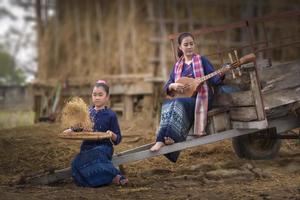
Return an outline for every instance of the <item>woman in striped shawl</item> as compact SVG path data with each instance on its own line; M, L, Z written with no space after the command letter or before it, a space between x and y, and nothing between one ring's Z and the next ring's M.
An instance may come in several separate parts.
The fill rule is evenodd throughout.
M160 126L158 131L155 145L149 150L154 151L158 151L165 145L169 145L175 142L180 142L185 141L190 128L194 123L194 134L200 137L206 134L205 131L207 114L207 110L209 109L212 98L212 92L205 81L198 89L196 93L193 97L183 98L175 98L164 102L162 106ZM196 78L204 76L214 71L212 64L210 63L208 59L194 52L195 45L194 40L194 36L190 33L185 32L179 35L178 40L178 60L175 64L168 80L164 87L165 92L170 96L174 96L174 93L182 91L184 89L184 85L176 82L179 78L184 77ZM222 75L218 75L208 80L210 85L217 85L221 83L222 79ZM173 152L165 155L169 160L176 162L180 152Z

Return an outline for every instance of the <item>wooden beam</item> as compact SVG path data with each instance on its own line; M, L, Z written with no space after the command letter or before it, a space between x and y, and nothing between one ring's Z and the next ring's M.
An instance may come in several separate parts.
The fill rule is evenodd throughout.
M268 122L267 120L264 120L260 121L252 121L248 122L238 121L231 121L232 127L232 128L237 129L264 129L268 127Z
M252 91L239 91L241 92L237 92L226 94L220 94L216 96L214 101L214 105L219 106L227 106L231 107L238 106L253 106L255 105L253 96Z
M282 66L272 67L272 69L266 69L268 70L261 71L262 81L263 79L264 86L262 90L263 94L271 93L285 89L293 88L299 86L300 86L300 70L299 65L289 66L290 65L285 65L283 64Z
M110 94L113 95L145 95L145 94L149 95L153 94L153 86L152 82L136 81L137 82L129 83L122 83L122 82L110 84ZM80 87L75 86L71 86L66 89L67 90L62 89L62 96L83 96L90 95L91 93L91 87L92 86L89 85Z
M160 151L156 152L152 152L148 149L128 154L118 157L119 156L114 156L112 161L114 165L118 166L118 165L136 161L141 160L152 157L169 153L194 147L219 141L232 138L238 136L255 132L257 132L257 129L246 129L242 130L233 129L225 131L224 131L217 134L214 134L203 137L190 139L184 142L176 143L172 145L167 145L161 148Z
M249 121L258 120L258 117L256 112L256 108L254 107L235 107L230 109L230 116L232 120L241 121Z
M300 101L300 86L298 87L289 89L285 89L270 93L264 94L263 95L263 99L265 107L265 110L270 110L277 107L293 103L299 101Z
M255 102L255 105L257 114L257 118L258 120L262 120L266 118L263 101L262 99L261 88L258 76L256 69L252 71L249 71L251 83L251 88Z

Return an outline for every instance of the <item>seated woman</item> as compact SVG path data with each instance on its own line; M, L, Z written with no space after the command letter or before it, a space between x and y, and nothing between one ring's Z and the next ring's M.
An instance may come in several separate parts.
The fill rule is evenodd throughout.
M175 98L165 101L162 106L160 126L158 131L155 145L149 150L154 151L158 151L165 145L169 145L175 142L181 142L186 140L190 128L194 123L194 134L200 137L206 135L205 131L207 116L207 112L211 104L213 91L209 88L208 84L205 82L198 87L194 97ZM173 96L177 93L181 93L184 89L185 85L176 82L179 78L183 77L198 78L212 73L214 70L212 65L207 58L194 52L195 45L194 40L194 36L190 33L181 33L178 38L178 42L179 46L178 51L178 60L175 64L169 78L168 82L165 84L164 89L169 96ZM212 85L217 85L222 82L223 76L221 75L217 75L208 80L208 83ZM176 162L180 152L173 152L165 155L171 162Z

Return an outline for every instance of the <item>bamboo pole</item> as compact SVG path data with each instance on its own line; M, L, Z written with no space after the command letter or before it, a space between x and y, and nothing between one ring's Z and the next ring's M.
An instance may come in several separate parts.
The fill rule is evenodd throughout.
M130 27L131 33L131 46L132 44L131 53L133 68L132 66L133 70L132 68L133 73L137 73L139 64L138 61L137 57L136 44L137 39L136 28L135 29L136 25L135 21L136 15L136 7L135 0L130 0L130 17L129 21L132 23Z
M166 46L165 42L161 42L159 46L159 54L160 62L161 74L164 80L165 79L166 81L167 77L167 73L166 58L166 50L165 46ZM160 0L159 3L158 13L159 17L159 22L160 38L162 38L162 39L167 37L165 24L163 20L164 12L164 2Z
M118 37L119 55L119 62L121 70L120 70L122 74L128 73L125 65L125 47L124 42L125 38L123 37L124 35L124 22L123 24L124 16L124 7L123 0L118 0L118 20L117 24L118 28Z

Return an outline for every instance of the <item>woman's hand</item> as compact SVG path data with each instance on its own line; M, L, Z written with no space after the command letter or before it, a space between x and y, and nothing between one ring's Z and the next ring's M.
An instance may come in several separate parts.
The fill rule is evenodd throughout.
M184 85L180 83L172 83L169 85L169 89L175 91L179 93L183 93L184 89Z
M112 142L113 140L115 142L117 139L117 135L111 131L109 130L105 132L111 135Z

